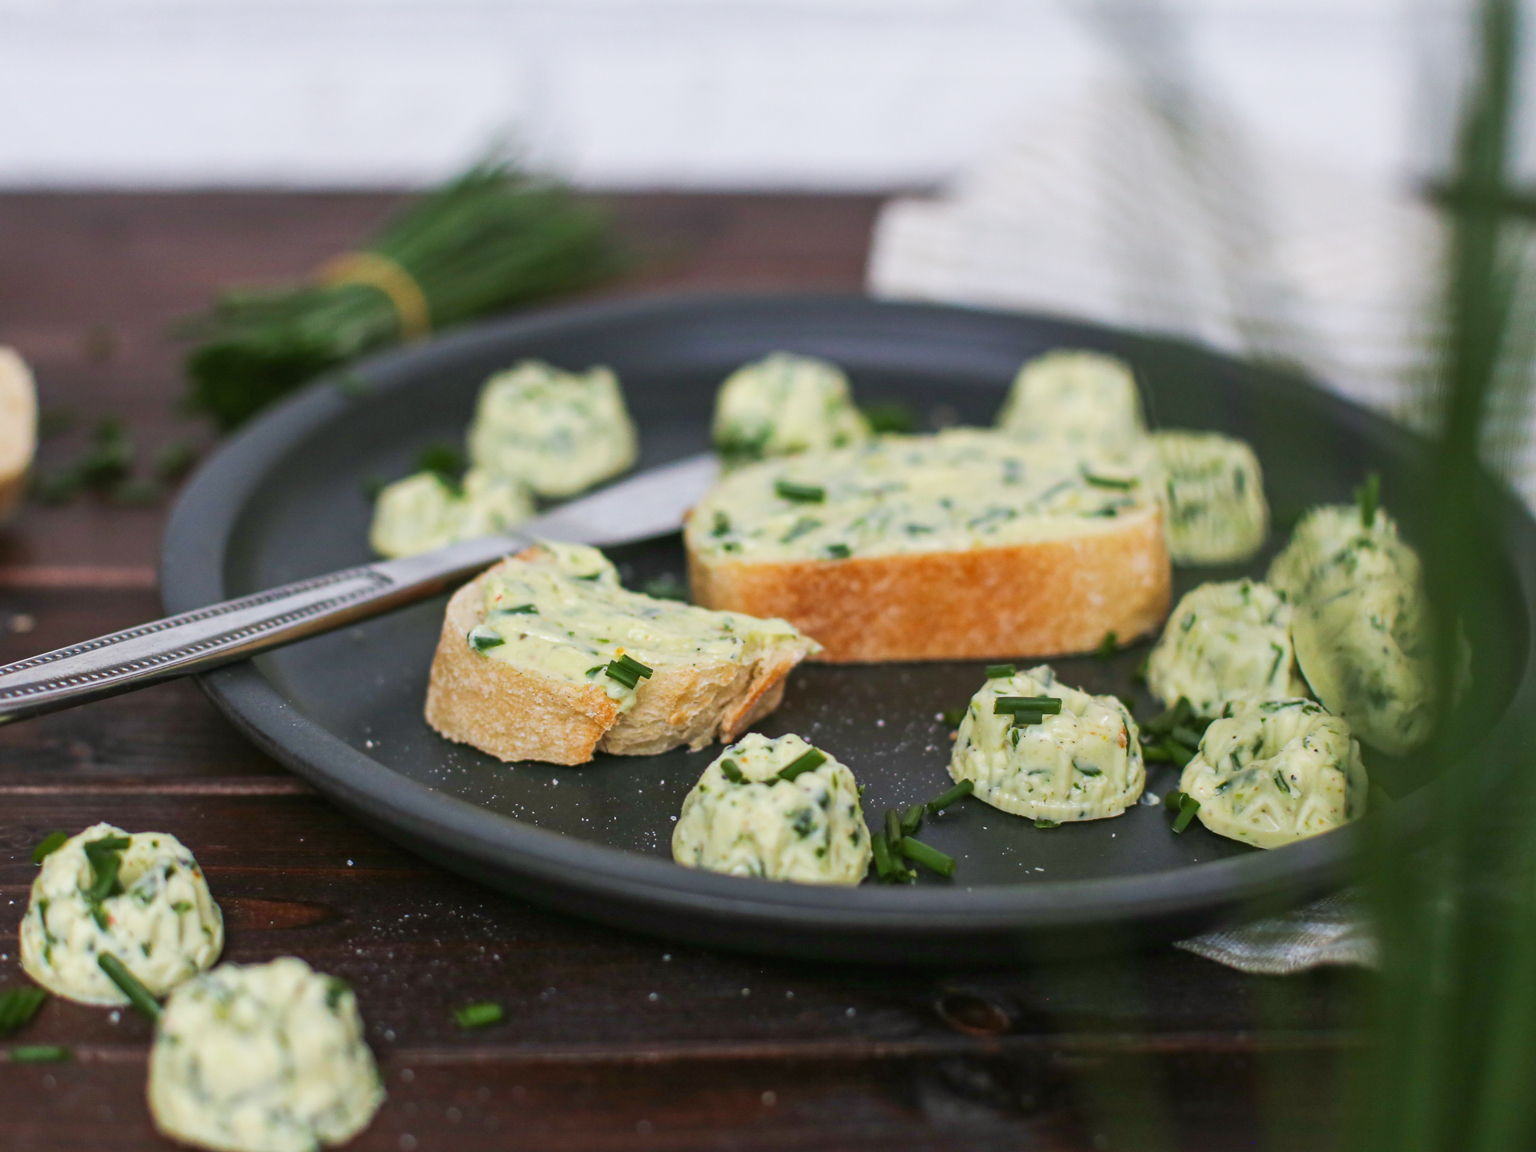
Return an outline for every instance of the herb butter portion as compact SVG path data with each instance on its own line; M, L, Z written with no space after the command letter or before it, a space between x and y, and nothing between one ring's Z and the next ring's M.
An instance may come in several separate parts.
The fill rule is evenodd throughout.
M775 739L752 732L728 748L710 764L684 802L672 839L674 859L680 864L735 875L818 884L858 885L867 872L873 855L855 778L845 765L792 733Z
M1285 598L1263 583L1245 580L1201 585L1184 596L1170 616L1162 636L1148 659L1147 686L1168 706L1186 697L1196 715L1207 719L1222 715L1226 705L1306 696L1307 689L1296 668L1290 633L1292 608Z
M1116 357L1097 352L1057 349L1026 362L1019 370L995 423L1002 432L1030 439L1049 437L1065 444L1125 455L1137 453L1147 434L1139 395L1130 367Z
M801 559L839 560L853 557L994 547L1115 530L1119 518L1152 512L1155 498L1136 470L1101 453L1052 443L1028 443L991 431L953 427L935 436L883 436L858 447L756 463L727 474L690 515L686 529L691 554L746 561Z
M473 466L525 483L541 496L554 498L573 495L632 466L637 455L637 435L616 376L607 367L595 367L582 374L566 372L540 361L528 360L490 378L483 387L467 440Z
M1052 668L1045 665L988 681L973 697L959 726L949 769L954 780L972 780L976 797L1008 813L1054 822L1092 820L1120 815L1141 796L1146 773L1137 727L1126 707L1114 696L1094 696L1058 682ZM1048 699L1059 701L1055 714L1043 710L1032 714L1020 701Z
M156 1127L170 1138L205 1148L242 1152L304 1152L348 1141L368 1125L386 1095L373 1058L365 1042L355 996L343 981L317 973L301 960L289 956L258 965L224 965L174 990L158 1022L149 1065L148 1099Z
M1160 469L1166 505L1166 533L1171 559L1180 564L1213 564L1246 560L1263 545L1268 529L1269 514L1259 461L1246 442L1216 433L1164 429L1152 434Z
M484 580L484 620L466 635L466 643L487 658L569 682L598 684L627 713L651 671L670 665L693 665L703 661L750 662L766 649L787 643L803 646L807 642L792 624L658 599L621 588L615 567L596 548L567 544L544 544L532 558L496 568ZM646 671L634 672L635 663Z
M493 474L481 469L472 469L465 475L462 486L454 486L436 472L420 472L384 487L376 503L369 538L375 553L391 558L415 555L463 541L504 532L534 513L532 497L523 481Z
M1184 767L1179 789L1199 801L1198 819L1214 833L1265 848L1273 848L1327 831L1365 814L1368 782L1357 741L1351 738L1348 723L1309 700L1296 699L1236 705L1207 728L1196 756Z
M735 370L721 386L716 399L712 431L713 444L728 465L801 452L844 447L867 441L872 435L868 423L853 403L847 378L838 366L819 359L779 351Z
M224 942L222 915L191 852L172 835L154 832L131 833L102 822L70 838L43 859L19 933L22 966L37 983L58 996L88 1004L108 1006L128 1003L127 998L99 967L99 956L113 954L156 996L213 965Z
M1360 740L1393 755L1404 753L1427 739L1435 721L1436 697L1433 664L1434 632L1418 556L1397 534L1397 529L1384 510L1376 509L1368 529L1355 506L1328 506L1312 510L1297 527L1291 541L1271 565L1269 582L1286 590L1295 605L1291 627L1297 662L1313 693L1332 712L1344 718Z

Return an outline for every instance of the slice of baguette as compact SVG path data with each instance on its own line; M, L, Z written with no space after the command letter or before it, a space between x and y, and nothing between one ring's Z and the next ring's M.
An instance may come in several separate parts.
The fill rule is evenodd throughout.
M832 663L1056 656L1097 649L1112 632L1119 645L1156 630L1168 611L1172 581L1161 506L1127 462L1014 441L989 432L954 429L935 437L887 437L861 448L753 465L725 477L691 514L685 532L693 601L706 607L786 619L824 647L818 658Z
M786 675L817 646L804 636L788 633L781 642L761 648L750 660L730 662L701 656L694 662L657 661L651 676L638 682L634 706L624 713L599 682L575 683L484 656L469 646L465 636L485 619L485 579L505 566L538 559L541 550L535 549L500 563L460 590L450 600L431 669L425 712L428 723L447 739L471 745L505 761L535 760L558 764L581 764L600 751L623 755L651 755L684 745L696 751L717 739L730 741L781 703Z
M20 356L12 348L0 346L0 523L7 521L14 512L24 492L28 473L36 449L37 427L37 404L32 374Z
M1095 650L1111 632L1119 645L1156 630L1169 610L1171 579L1160 514L1156 508L1120 520L1113 532L982 549L819 560L740 562L706 559L689 550L689 574L694 601L707 607L787 619L824 647L816 659L831 662L871 662L1053 656Z

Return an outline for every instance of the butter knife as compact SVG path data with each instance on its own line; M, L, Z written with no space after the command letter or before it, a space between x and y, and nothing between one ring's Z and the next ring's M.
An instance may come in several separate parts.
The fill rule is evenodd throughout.
M426 554L360 566L303 580L123 630L0 667L0 724L39 715L213 668L403 607L454 587L506 555L545 539L596 545L614 545L677 530L686 511L702 497L719 473L714 456L701 454L649 470L519 524L514 532L468 541Z

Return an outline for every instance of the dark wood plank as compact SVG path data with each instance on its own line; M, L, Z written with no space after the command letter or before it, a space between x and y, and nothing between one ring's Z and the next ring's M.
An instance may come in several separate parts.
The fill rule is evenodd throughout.
M484 889L413 857L342 815L318 795L235 791L166 795L81 784L64 791L17 797L17 821L0 830L0 940L13 940L32 877L31 846L53 827L74 830L104 818L130 829L167 831L193 846L218 898L229 905L229 959L246 962L290 952L351 982L364 1002L373 1034L414 1047L462 1042L449 1017L455 1005L492 998L507 1006L516 1025L476 1034L486 1044L583 1050L772 1045L783 1055L831 1046L971 1042L983 1046L1001 1037L1105 1033L1153 1040L1244 1032L1269 1012L1288 1034L1333 1037L1358 979L1349 972L1320 972L1283 984L1287 1002L1270 1007L1255 998L1261 984L1178 951L1160 949L1135 959L1111 958L1009 970L971 971L962 959L944 971L777 961L683 946L568 919ZM38 1026L45 1041L57 1038L48 1022L57 1016L66 1036L104 1041L100 1012L59 1003Z
M350 1146L361 1152L500 1149L608 1149L783 1148L1032 1150L1231 1150L1257 1146L1260 1131L1254 1120L1266 1075L1284 1075L1288 1091L1261 1146L1275 1151L1327 1147L1338 1120L1337 1070L1315 1050L1263 1053L1236 1059L1196 1053L1151 1057L1023 1051L938 1057L900 1056L876 1063L833 1059L774 1061L721 1058L595 1063L397 1050L380 1059L389 1097L370 1129ZM119 1044L84 1049L74 1064L12 1068L0 1081L0 1113L14 1149L165 1148L152 1131L142 1100L146 1058L142 1047Z
M1285 981L1248 978L1173 950L1067 964L973 971L961 957L943 971L791 963L694 948L592 925L479 887L418 860L351 820L240 738L190 684L173 684L0 730L0 988L22 980L13 942L34 870L27 856L41 834L107 819L129 828L172 831L195 849L226 912L232 961L295 954L355 985L391 1098L358 1149L598 1148L1224 1149L1254 1146L1264 1116L1267 1148L1327 1147L1340 1115L1338 1084L1364 977L1327 971ZM146 450L182 434L210 443L205 429L177 412L179 350L166 328L231 280L287 278L360 241L400 200L394 194L0 194L0 342L16 343L38 368L45 404L123 415ZM632 276L600 294L755 288L858 288L878 197L653 194L607 200L643 260ZM0 663L156 615L153 565L165 509L127 510L87 500L65 509L27 508L15 528L0 531ZM136 1017L52 1001L23 1039L76 1046L80 1059L63 1067L6 1066L0 1077L0 1147L161 1149L142 1102L148 1026ZM466 1035L451 1023L452 1007L488 997L506 1005L506 1024ZM72 452L80 432L46 445L44 463Z

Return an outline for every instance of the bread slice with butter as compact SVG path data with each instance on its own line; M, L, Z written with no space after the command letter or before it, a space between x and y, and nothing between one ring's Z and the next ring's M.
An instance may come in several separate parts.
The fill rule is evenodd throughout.
M560 764L583 764L600 751L628 755L656 754L684 744L697 751L718 738L731 740L780 704L787 674L818 646L786 622L704 609L624 590L612 565L595 549L577 545L545 544L495 565L451 597L431 670L425 712L429 724L446 738L474 746L505 761L536 760Z
M33 377L27 365L12 348L0 346L0 525L8 520L21 500L37 444L37 404Z
M1111 632L1120 644L1155 630L1169 609L1171 574L1159 502L1133 463L1086 446L1027 441L979 429L951 429L932 437L886 436L855 448L757 463L727 475L690 514L685 533L693 597L701 606L787 619L823 646L820 658L834 663L1059 655L1096 649Z

